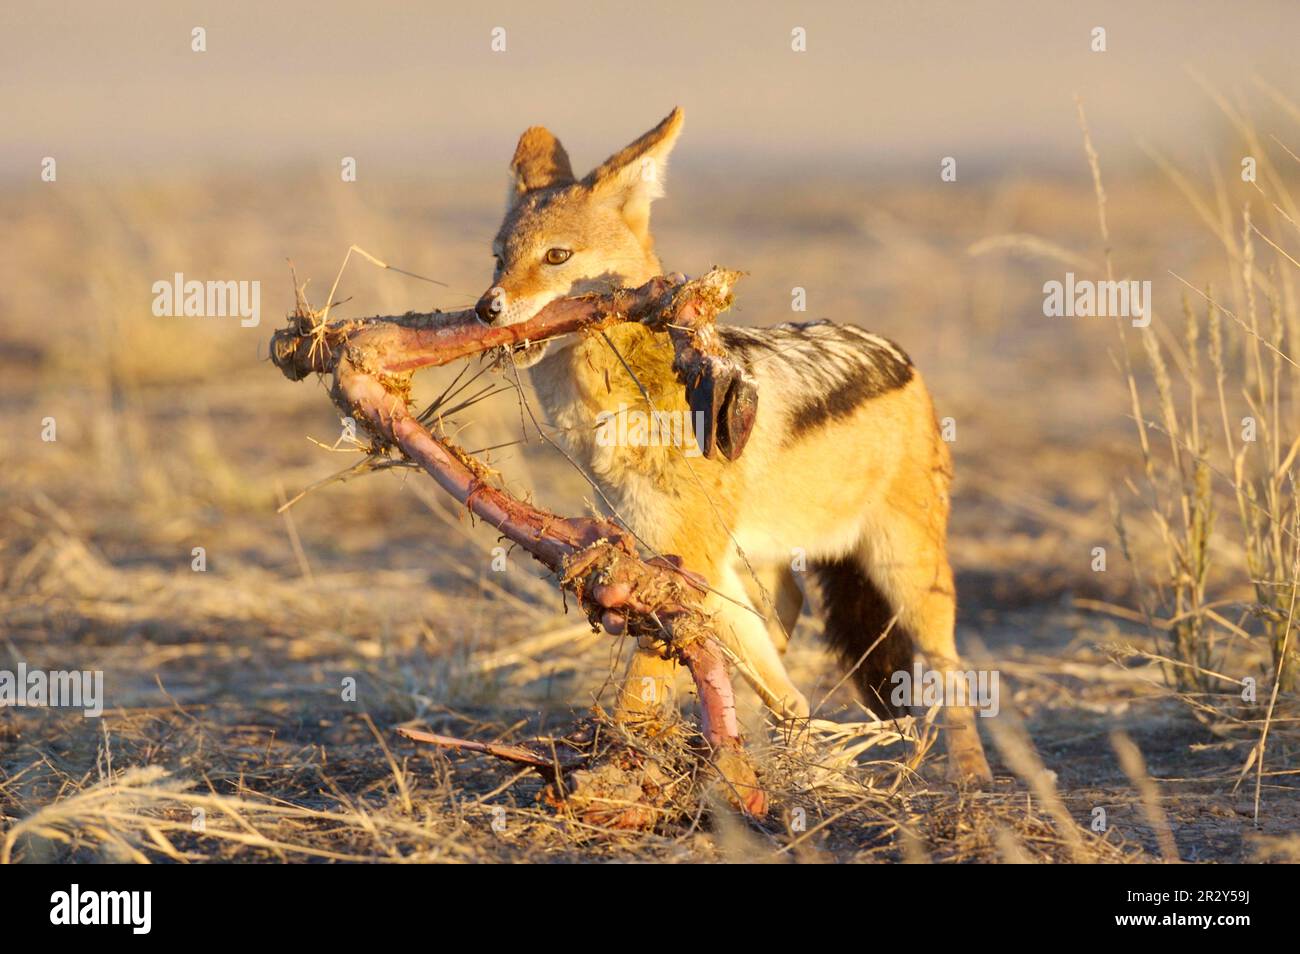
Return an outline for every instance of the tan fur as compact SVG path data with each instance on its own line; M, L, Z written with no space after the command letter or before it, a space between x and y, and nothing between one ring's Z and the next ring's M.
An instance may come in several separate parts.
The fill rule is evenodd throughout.
M527 192L572 182L574 178L568 154L556 137L543 127L537 126L528 128L521 136L511 166L515 175L514 188L515 195L523 195Z
M805 387L779 359L753 362L761 404L746 451L734 463L689 455L679 446L602 446L596 428L598 417L625 408L686 413L684 390L671 371L672 349L667 336L621 324L608 332L534 347L519 357L530 373L547 417L646 546L659 553L678 555L719 592L708 599L723 638L740 660L740 669L775 713L793 718L809 715L808 702L786 673L780 657L803 600L787 569L796 546L807 560L855 558L919 642L933 669L959 665L953 637L955 597L945 546L951 461L938 432L931 400L920 375L795 435L788 426ZM535 126L521 138L514 165L516 190L494 245L498 266L495 282L479 306L493 302L489 317L506 325L527 319L556 297L639 285L662 272L649 232L650 203L662 192L666 159L682 128L682 112L674 113L580 181L574 181L563 149L551 134ZM672 690L672 664L648 646L637 651L619 698L619 713L629 719L665 704ZM951 760L964 776L987 777L988 771L969 710L952 710ZM573 252L564 264L547 264L551 248ZM867 335L887 354L893 346Z

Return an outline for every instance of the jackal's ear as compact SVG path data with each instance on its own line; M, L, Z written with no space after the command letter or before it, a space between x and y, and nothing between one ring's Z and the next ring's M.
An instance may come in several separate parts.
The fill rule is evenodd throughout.
M511 204L526 193L543 188L575 182L568 155L561 143L548 129L536 125L526 130L520 137L511 165L513 176L513 186L510 200Z
M654 128L611 157L587 176L582 182L598 197L617 204L629 226L642 242L648 244L650 207L653 200L663 195L667 160L681 131L684 121L684 111L679 106Z

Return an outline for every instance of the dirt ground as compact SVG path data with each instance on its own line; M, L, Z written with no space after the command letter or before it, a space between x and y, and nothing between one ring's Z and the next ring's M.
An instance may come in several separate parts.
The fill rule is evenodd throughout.
M823 317L855 322L900 341L929 379L941 415L956 419L953 554L959 582L959 644L968 657L1001 673L1004 715L982 726L998 783L989 793L961 793L943 782L941 746L912 770L906 743L855 751L851 741L796 744L767 725L743 689L750 739L777 807L764 825L743 824L696 791L649 832L611 834L539 801L541 781L481 756L446 754L399 738L402 723L471 738L511 740L565 730L611 696L627 647L587 629L522 553L492 569L494 539L413 472L381 473L314 490L282 516L277 504L354 461L321 385L286 382L265 359L267 339L293 305L288 257L320 305L349 245L451 286L446 290L353 260L339 285L340 316L465 307L485 288L502 190L497 169L344 183L291 170L254 186L237 176L156 183L89 183L11 190L0 207L9 250L0 259L0 426L8 437L0 481L0 665L104 671L107 705L102 719L60 710L0 708L0 842L7 858L180 860L1153 861L1171 853L1193 863L1300 859L1297 720L1280 718L1267 750L1256 821L1254 769L1237 785L1258 731L1206 713L1209 700L1173 692L1157 664L1128 650L1163 651L1136 611L1135 572L1118 546L1111 503L1132 511L1136 551L1147 552L1131 485L1141 469L1111 322L1042 316L1042 282L1102 262L1092 185L1083 158L1060 177L902 185L829 174L798 185L681 168L654 221L665 265L695 274L716 263L747 270L731 320L750 325ZM1167 178L1128 170L1107 183L1117 273L1156 277L1157 322L1173 327L1180 288L1170 270L1199 285L1227 280L1215 241ZM175 273L261 280L262 322L152 316L150 285ZM590 507L582 477L537 439L487 454L511 488L563 513ZM507 393L459 415L461 445L480 449L520 438L519 400ZM796 682L818 701L840 680L806 611L787 657ZM818 714L831 722L861 723L859 706L840 688ZM1233 673L1263 673L1256 648L1225 646ZM1146 769L1136 774L1116 756L1116 732L1135 742ZM808 314L790 315L793 286L807 289ZM432 395L447 373L432 371L421 392ZM46 418L56 422L57 441L41 440Z

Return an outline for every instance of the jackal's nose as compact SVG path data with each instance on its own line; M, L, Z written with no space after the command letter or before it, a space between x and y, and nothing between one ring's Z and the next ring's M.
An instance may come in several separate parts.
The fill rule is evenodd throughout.
M505 293L503 289L498 286L494 286L484 293L475 306L475 312L482 321L488 324L493 324L500 316L504 309Z

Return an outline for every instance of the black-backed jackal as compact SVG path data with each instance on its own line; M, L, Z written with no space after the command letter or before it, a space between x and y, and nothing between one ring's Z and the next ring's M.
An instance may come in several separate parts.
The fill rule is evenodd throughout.
M666 442L602 440L602 430L630 414L688 416L685 395L670 367L673 353L668 337L634 324L616 325L603 336L577 336L527 347L514 356L529 372L547 417L643 544L662 554L676 554L714 588L709 607L745 676L775 714L793 718L809 716L808 702L786 673L781 656L804 599L791 574L792 554L803 553L822 586L827 638L853 676L865 704L881 717L892 714L890 676L911 668L914 645L935 671L960 669L954 639L955 591L945 547L951 465L925 385L908 357L894 344L857 327L823 322L754 329L720 327L725 344L753 373L760 397L757 421L744 453L734 461L708 459ZM521 136L511 165L513 181L504 222L494 241L495 280L476 308L483 321L512 324L528 319L555 298L642 284L663 272L649 231L650 204L661 194L666 161L684 123L680 109L579 181L574 177L566 151L548 130L533 126ZM633 719L671 698L674 665L648 646L637 649L620 694L619 713ZM951 775L970 781L988 781L989 771L969 707L946 710Z

